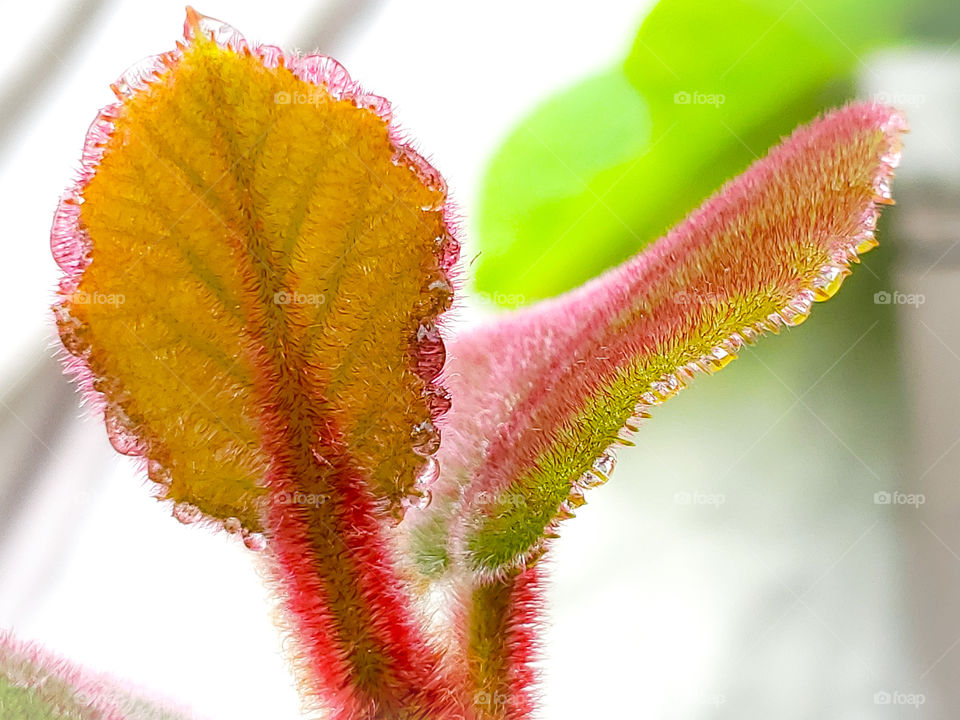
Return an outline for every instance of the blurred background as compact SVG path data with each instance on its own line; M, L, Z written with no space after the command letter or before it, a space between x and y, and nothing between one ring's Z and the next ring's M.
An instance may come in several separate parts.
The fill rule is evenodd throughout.
M210 0L197 10L232 23L250 39L334 55L369 89L392 100L396 117L445 176L464 218L464 262L473 281L459 320L463 324L564 291L640 250L799 123L855 96L900 106L912 124L895 190L898 205L884 214L880 243L834 298L801 327L763 342L710 381L701 381L656 412L630 451L620 450L618 472L567 525L551 559L550 620L543 660L543 718L642 718L651 720L956 718L960 706L960 328L960 9L950 0L660 0L595 0L587 6L532 0L505 2ZM48 308L57 276L47 243L56 198L76 173L83 137L98 108L113 100L109 85L127 65L173 46L184 19L180 2L112 0L3 2L6 50L0 57L0 209L7 228L0 282L4 333L0 358L0 627L177 699L209 719L297 718L297 698L282 661L265 591L245 549L233 538L178 524L145 490L130 461L112 452L100 421L84 413L53 359L56 343Z

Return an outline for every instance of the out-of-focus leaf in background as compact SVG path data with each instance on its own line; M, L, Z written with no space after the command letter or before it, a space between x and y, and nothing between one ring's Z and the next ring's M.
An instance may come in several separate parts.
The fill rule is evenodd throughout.
M726 0L712 4L691 0L662 0L644 21L626 61L545 101L517 126L492 159L481 190L477 226L481 252L477 269L478 289L493 296L534 300L567 290L629 256L663 233L701 200L799 124L853 96L853 78L869 51L896 42L920 22L922 6L900 0L798 0L790 5L776 0Z
M499 295L510 290L541 295L574 287L576 277L589 277L604 266L583 258L587 272L577 266L582 256L591 256L598 248L641 247L632 230L597 200L608 190L610 175L643 154L650 143L651 127L648 106L619 66L588 78L538 106L506 140L491 160L483 187L478 218L482 253L476 279L481 290ZM584 245L586 234L592 239Z

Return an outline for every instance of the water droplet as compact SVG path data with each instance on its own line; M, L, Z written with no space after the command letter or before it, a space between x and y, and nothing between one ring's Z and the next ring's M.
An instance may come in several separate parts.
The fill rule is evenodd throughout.
M428 382L438 376L442 369L446 358L443 340L438 328L431 320L420 324L416 333L417 351L417 367L419 376Z
M406 514L406 508L402 499L399 503L395 502L391 504L387 512L391 522L396 526L402 522Z
M401 167L406 167L414 171L422 183L430 192L430 197L423 202L421 209L428 212L441 210L446 202L447 190L446 182L437 170L411 147L404 145L397 147L393 159L394 164Z
M586 489L597 487L604 484L609 478L606 476L593 471L586 471L578 480L578 484L582 487Z
M567 503L573 508L579 508L586 504L586 499L581 489L574 487L571 491L567 499Z
M434 240L437 248L439 264L442 268L447 269L453 267L459 258L460 248L459 242L449 233L436 236Z
M454 288L447 278L442 277L433 281L428 285L426 290L427 296L427 306L425 310L428 314L435 315L442 313L449 309L452 304L454 293Z
M751 327L746 327L741 330L740 335L746 344L751 345L755 344L759 337L757 330Z
M275 68L279 66L284 56L282 49L276 46L270 45L262 45L256 48L256 53L261 59L266 67L271 68Z
M855 249L857 254L863 254L877 247L879 243L871 232L862 238Z
M229 517L223 521L223 526L227 533L232 534L236 534L242 531L242 525L239 519L235 517Z
M149 459L147 463L147 470L150 480L168 489L172 482L172 477L168 469L164 467L161 463L153 459Z
M675 375L667 375L664 379L651 383L651 387L656 399L656 403L661 403L674 396L683 386Z
M424 488L420 489L418 488L413 491L402 499L402 504L407 508L411 508L419 510L424 510L430 505L432 498L432 494L430 490Z
M435 453L439 449L441 440L440 432L431 420L425 420L415 426L411 434L411 439L414 451L418 454L424 456L429 456Z
M721 347L730 353L736 355L740 349L744 345L744 341L738 333L732 333L730 337L729 337L721 343Z
M814 283L814 301L821 302L828 300L835 295L841 286L844 279L849 273L849 271L835 266L829 266L824 269Z
M876 194L875 198L877 202L884 204L894 204L891 186L891 177L884 175L877 179L874 184L874 190Z
M420 324L417 331L417 342L424 344L436 344L442 342L442 338L436 325L431 320Z
M616 459L612 453L605 452L596 459L593 464L593 471L602 475L606 478L610 477L614 469L616 463Z
M452 403L450 394L444 387L434 387L424 392L424 397L426 400L432 416L436 418L445 414L450 410Z
M145 88L148 84L156 79L157 73L164 63L164 55L154 55L145 58L126 69L118 79L110 86L116 96L121 100L127 99Z
M892 169L894 169L898 167L901 161L902 154L900 150L895 148L891 148L881 156L881 160Z
M803 298L798 298L789 304L780 312L780 316L784 324L791 327L797 326L803 323L810 315L810 302Z
M655 406L660 402L658 397L653 393L648 391L640 395L640 401L647 406Z
M79 205L72 194L67 194L61 198L56 211L51 233L51 247L55 260L60 267L72 275L82 269L85 264L86 248L78 235L73 231L79 221Z
M201 519L203 515L202 511L196 506L187 502L179 502L174 505L173 512L173 516L181 523L187 525L195 523Z
M143 453L143 447L141 442L131 430L132 424L124 411L117 405L108 405L104 412L104 419L110 443L117 452L126 455L139 455Z
M383 97L370 93L365 93L354 97L354 102L357 107L368 110L373 112L389 123L392 118L392 108L389 102Z
M713 348L710 354L705 358L707 366L707 371L711 373L716 372L722 369L738 356L719 346L718 346Z
M261 533L245 532L243 538L244 545L250 550L255 552L259 552L264 550L267 544L264 536Z
M788 307L781 311L781 317L785 325L792 327L800 326L809 316L809 313L805 313L797 312Z
M325 86L328 91L339 99L355 85L346 69L337 61L330 57L322 55L309 55L299 59L296 65L296 74L305 81L318 86Z
M419 486L428 486L435 482L439 475L440 469L439 463L435 457L429 456L426 461L415 482Z
M198 14L197 19L200 31L210 37L220 46L230 48L236 52L241 53L248 47L246 41L236 28L214 18ZM187 24L184 29L187 37L192 36L193 28Z
M782 323L782 318L776 313L771 313L766 319L758 322L755 326L762 332L768 332L774 334L779 334Z
M78 357L88 357L90 353L89 343L84 339L84 326L79 320L71 315L68 307L69 299L54 308L59 333L62 342L71 355Z
M648 404L640 402L635 405L633 415L633 419L640 421L650 419L653 415L649 412L650 408Z

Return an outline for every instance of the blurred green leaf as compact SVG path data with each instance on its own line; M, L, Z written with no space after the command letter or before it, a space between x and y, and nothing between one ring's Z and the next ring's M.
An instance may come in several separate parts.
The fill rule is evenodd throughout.
M621 261L658 236L798 124L850 96L852 78L868 49L890 42L903 24L903 0L796 1L791 6L772 0L727 0L710 4L697 0L662 0L644 22L624 65L589 79L542 104L514 130L491 161L481 190L478 229L482 252L477 271L477 288L496 297L520 296L529 301L559 293Z
M497 295L506 285L507 277L515 280L511 287L526 288L537 283L540 275L553 264L535 265L539 254L552 253L586 232L597 232L596 222L608 223L603 238L629 234L629 230L614 214L594 212L610 184L611 169L630 164L650 143L649 111L641 95L634 90L622 68L614 68L589 78L543 103L508 137L490 164L484 188L480 219L484 253L479 271L483 288ZM521 238L540 238L523 249L515 242ZM524 263L513 270L511 264L517 258ZM524 278L524 270L532 266L534 271Z

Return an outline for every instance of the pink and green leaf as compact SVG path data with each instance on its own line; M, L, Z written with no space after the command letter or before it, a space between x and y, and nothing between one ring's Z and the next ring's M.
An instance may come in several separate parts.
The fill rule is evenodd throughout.
M652 248L575 292L507 316L455 340L450 346L449 383L457 403L445 423L437 502L415 527L411 542L421 570L430 578L445 574L464 600L453 642L468 669L478 718L517 720L531 716L532 651L541 602L538 560L564 520L585 502L585 491L607 480L614 465L612 447L624 443L649 411L679 391L697 374L716 372L763 333L804 322L813 303L833 296L859 255L873 248L879 204L891 204L890 184L906 122L894 111L876 105L851 105L803 128L723 189Z
M38 646L15 641L8 633L0 633L0 717L8 720L185 720L188 716L181 711L156 700L144 697L134 689L126 687L115 679L102 675L90 673L63 659L53 655Z
M453 341L448 383L456 399L439 457L443 469L437 513L450 512L457 520L442 551L424 542L440 556L462 556L470 570L485 577L502 577L535 561L560 522L584 502L584 491L607 480L614 463L613 446L629 443L629 435L654 406L676 393L698 373L717 371L760 335L803 322L814 302L834 294L859 254L873 247L878 205L891 202L889 186L905 124L893 110L875 105L851 105L803 128L719 192L650 249L574 292L502 318ZM443 523L436 515L423 525L422 533L444 534Z
M250 45L232 29L189 11L183 44L125 75L114 87L119 102L100 113L88 137L80 183L63 198L53 232L54 253L65 273L55 311L71 368L104 411L110 438L119 451L142 457L159 494L182 521L216 520L258 549L267 538L266 562L282 599L281 618L289 629L310 706L336 708L337 717L364 717L373 712L443 716L453 694L438 653L423 632L413 599L397 572L391 530L408 506L421 504L436 467L432 455L440 441L434 424L449 402L436 382L445 356L437 322L453 297L450 273L459 248L450 231L445 185L434 169L397 136L386 100L362 92L338 63L324 56L290 56L273 47Z

